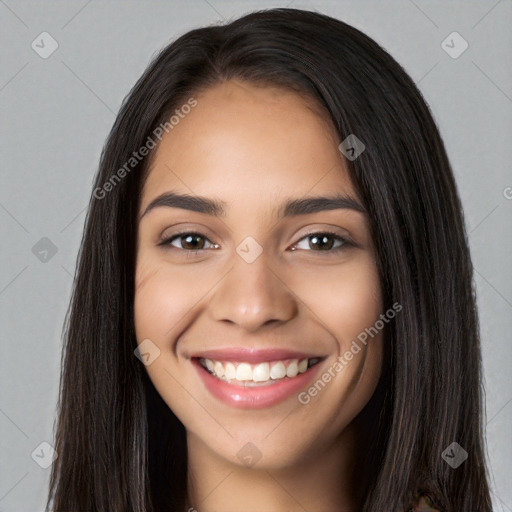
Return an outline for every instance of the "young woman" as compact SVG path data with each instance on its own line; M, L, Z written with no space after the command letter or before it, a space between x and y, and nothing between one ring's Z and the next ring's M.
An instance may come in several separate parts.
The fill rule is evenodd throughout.
M103 152L89 208L66 331L56 448L48 504L49 510L246 512L311 511L491 511L481 427L481 378L478 324L472 287L472 269L459 198L443 143L420 92L393 58L360 31L325 15L292 9L275 9L247 15L226 25L192 30L164 49L144 73L123 104Z

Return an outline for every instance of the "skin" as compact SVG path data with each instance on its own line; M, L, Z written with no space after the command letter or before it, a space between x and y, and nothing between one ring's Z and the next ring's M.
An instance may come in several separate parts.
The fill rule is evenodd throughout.
M358 445L354 420L376 390L382 363L382 340L379 332L307 405L300 404L295 393L279 405L253 410L234 408L213 397L203 385L189 355L203 349L234 347L277 347L325 355L319 377L345 352L360 333L376 322L383 311L375 256L366 213L348 209L337 209L279 219L276 207L285 200L342 193L358 199L337 144L341 141L324 113L296 93L229 80L194 96L199 103L160 142L141 195L140 216L155 197L169 191L217 199L226 202L226 215L222 218L172 207L156 207L141 217L138 226L135 307L135 325L138 344L148 337L161 353L146 369L155 388L186 427L189 464L189 505L200 512L279 511L354 511L361 508L354 495L357 484L356 463L363 447ZM320 234L327 229L355 241L356 246L344 245L342 250L324 250L312 244L308 229ZM207 237L202 250L193 255L183 236L164 246L157 244L182 229ZM240 257L235 248L250 235L264 248L262 254L250 264ZM236 454L250 441L262 456L251 468L243 465Z

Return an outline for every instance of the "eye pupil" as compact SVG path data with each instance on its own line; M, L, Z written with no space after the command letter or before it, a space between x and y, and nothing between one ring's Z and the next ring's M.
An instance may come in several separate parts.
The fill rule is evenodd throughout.
M333 244L333 238L329 235L323 234L325 235L314 235L310 237L310 245L311 247L315 246L315 248L326 249L328 250L332 248ZM330 244L329 242L330 239Z
M183 247L187 249L194 250L202 249L203 248L201 244L201 241L204 245L204 239L201 235L192 234L190 235L184 236L181 238L185 241L182 244ZM195 239L199 240L199 243L194 243L193 240ZM190 246L186 245L190 244Z

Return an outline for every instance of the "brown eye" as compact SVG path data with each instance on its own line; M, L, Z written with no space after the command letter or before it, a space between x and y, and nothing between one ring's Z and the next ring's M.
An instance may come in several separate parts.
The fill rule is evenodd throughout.
M183 235L176 238L177 240L181 239L182 248L190 250L198 250L204 248L205 240L201 235L194 234L191 234L183 236Z
M328 235L325 234L321 235L313 235L308 237L310 242L310 247L317 249L325 250L329 250L333 247L334 243L334 239Z
M335 252L342 249L351 244L347 239L333 233L327 232L319 232L310 234L302 238L298 243L294 245L292 250L300 249L303 250L312 250L315 252ZM302 241L308 241L305 243Z
M189 232L185 233L177 234L163 240L159 245L168 246L186 251L198 251L210 248L217 248L218 244L214 244L207 238L199 233L194 233ZM206 245L210 243L210 247Z

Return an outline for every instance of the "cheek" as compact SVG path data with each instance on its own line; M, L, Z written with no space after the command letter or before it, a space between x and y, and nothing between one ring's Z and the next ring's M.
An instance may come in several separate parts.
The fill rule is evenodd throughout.
M381 293L377 269L374 261L370 255L362 255L345 264L334 266L319 266L311 273L306 272L294 276L290 286L314 314L315 321L319 322L335 336L341 350L369 326L374 324L382 311Z
M136 337L139 342L146 338L150 338L161 350L166 348L166 343L182 326L182 321L194 303L197 290L190 286L190 281L186 274L171 270L163 264L146 259L137 264L134 304L134 310Z
M320 322L333 336L332 345L334 354L320 379L325 377L327 384L325 390L311 396L311 406L315 408L315 413L320 420L318 425L322 424L323 434L334 436L348 425L369 401L376 388L381 372L383 343L382 332L375 332L374 336L369 336L366 330L374 326L379 319L382 312L381 290L376 265L370 254L343 265L319 268L314 278L304 276L296 282L304 301L314 313L315 321ZM309 387L306 393L316 392Z

